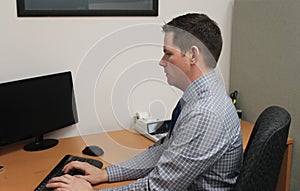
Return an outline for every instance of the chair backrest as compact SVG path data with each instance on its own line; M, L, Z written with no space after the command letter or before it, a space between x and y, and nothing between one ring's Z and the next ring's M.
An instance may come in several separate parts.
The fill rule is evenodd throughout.
M255 123L254 127L244 153L244 158L243 163L240 174L237 180L234 190L239 191L275 191L280 171L282 161L286 147L289 129L291 121L291 117L289 113L283 108L276 106L270 106L262 112Z

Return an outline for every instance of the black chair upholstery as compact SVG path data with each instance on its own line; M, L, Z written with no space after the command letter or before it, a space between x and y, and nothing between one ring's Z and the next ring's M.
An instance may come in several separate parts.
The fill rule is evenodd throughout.
M255 123L254 127L244 153L244 158L243 163L240 174L237 180L234 190L239 191L275 191L280 171L282 161L286 147L289 129L291 121L291 117L289 113L283 108L276 106L270 106L262 112Z

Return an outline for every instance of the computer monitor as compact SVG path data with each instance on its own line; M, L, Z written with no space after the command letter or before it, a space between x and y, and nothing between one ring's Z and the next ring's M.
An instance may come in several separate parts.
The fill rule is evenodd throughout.
M0 146L2 146L20 141L26 139L35 138L35 141L25 145L24 149L28 151L34 151L46 149L53 147L59 142L55 139L43 139L44 134L62 128L72 125L78 122L78 119L76 107L71 72L69 71L59 73L19 80L0 84Z

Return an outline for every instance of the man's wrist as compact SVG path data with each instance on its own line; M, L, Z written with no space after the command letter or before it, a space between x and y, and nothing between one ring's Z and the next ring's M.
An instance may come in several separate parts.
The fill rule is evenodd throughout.
M101 170L102 172L102 178L103 178L102 182L108 182L109 180L107 170L106 168L105 168Z

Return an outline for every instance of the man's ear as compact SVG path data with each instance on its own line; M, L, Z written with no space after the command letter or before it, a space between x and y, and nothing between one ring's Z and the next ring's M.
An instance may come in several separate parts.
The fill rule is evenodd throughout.
M200 51L197 46L191 46L190 50L191 60L194 65L200 58L202 56Z

